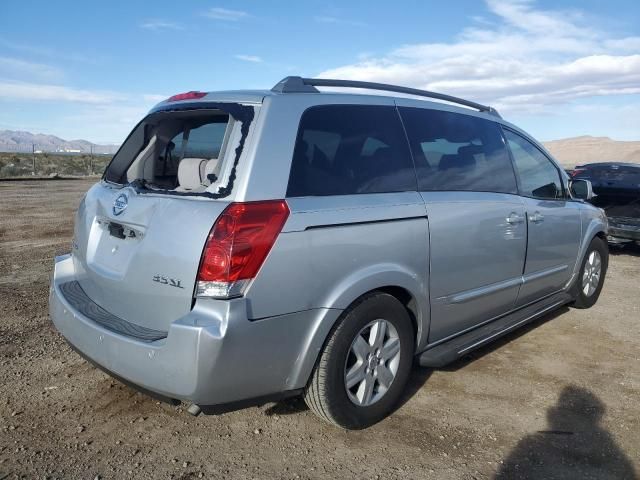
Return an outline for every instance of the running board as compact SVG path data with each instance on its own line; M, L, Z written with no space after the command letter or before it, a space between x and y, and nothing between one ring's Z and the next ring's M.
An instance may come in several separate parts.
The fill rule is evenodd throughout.
M487 344L508 333L572 301L572 297L567 292L561 292L523 308L452 339L429 348L418 356L418 361L421 366L430 367L443 367L468 353Z

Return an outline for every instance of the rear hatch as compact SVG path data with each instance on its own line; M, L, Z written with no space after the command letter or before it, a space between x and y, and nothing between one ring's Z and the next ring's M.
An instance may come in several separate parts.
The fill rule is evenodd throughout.
M139 194L132 188L113 188L104 184L98 184L89 191L78 210L75 227L73 257L78 281L89 298L109 312L132 323L157 330L168 330L170 324L190 311L201 253L212 225L229 202L224 201ZM114 205L126 207L119 215L114 214Z
M188 313L192 308L195 284L201 256L211 228L224 209L233 201L240 174L236 169L251 138L250 127L258 107L232 103L209 103L202 107L170 105L152 112L137 126L110 163L101 182L90 189L78 208L73 243L73 258L78 282L88 297L106 311L131 323L157 330L167 331L171 323Z

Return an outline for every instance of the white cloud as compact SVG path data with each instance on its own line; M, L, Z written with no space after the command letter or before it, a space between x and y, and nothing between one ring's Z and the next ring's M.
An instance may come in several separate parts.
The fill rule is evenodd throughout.
M243 61L255 63L260 63L264 61L261 57L254 55L250 55L238 54L234 56L235 58Z
M604 44L605 48L608 48L616 50L634 52L640 52L640 37L625 37L627 38L605 40Z
M340 25L360 27L366 26L367 25L363 22L349 19L331 15L324 15L320 16L315 16L314 20L319 23Z
M97 89L89 89L77 88L62 81L66 77L63 71L56 67L15 58L0 57L0 120L14 128L21 123L19 112L23 111L42 112L41 114L32 116L28 130L57 132L68 138L84 137L100 141L110 142L114 140L121 141L129 130L135 125L154 104L166 99L169 96L152 93L144 94ZM52 117L56 122L51 123Z
M243 19L249 16L248 12L217 7L214 7L209 9L205 12L202 15L208 18L225 21L230 21L235 22Z
M154 103L158 103L165 100L170 97L170 95L156 94L145 94L141 96L143 97L144 102Z
M159 19L153 19L142 22L139 27L146 29L155 31L168 30L182 30L185 28L180 24Z
M600 99L567 105L550 113L540 115L530 114L513 114L508 118L518 124L528 122L536 125L536 138L542 141L557 139L563 137L572 137L584 135L606 136L619 140L638 140L638 118L640 118L640 102L625 98L624 104L620 105L621 102L605 103Z
M3 107L0 113L0 119L11 130L21 125L23 129L57 134L64 138L82 138L101 143L120 143L130 130L146 113L156 103L168 97L164 95L148 94L139 95L117 92L79 89L66 86L45 84L18 82L9 82L0 80L0 103ZM32 117L26 125L24 118L20 124L11 112L17 109L34 108L35 104L40 111L50 113Z
M51 132L65 138L84 138L101 143L120 143L135 124L141 120L153 105L169 97L168 95L150 94L137 95L129 93L85 90L56 85L6 82L0 81L0 105L4 105L0 112L0 120L7 129L19 128L31 131ZM17 123L11 112L13 102L21 108L28 104L31 109L34 104L44 112L51 114L32 117L29 124ZM55 118L55 122L51 122L51 117Z
M146 94L138 95L127 93L103 90L93 90L79 89L67 86L41 83L6 81L0 79L0 100L7 101L40 101L107 106L108 105L126 105L137 104L152 105L167 99L170 95L158 94Z
M53 48L16 42L0 37L0 46L19 52L55 60L55 61L59 61L63 60L68 61L95 64L97 59L88 57L79 53L63 52Z
M94 104L109 104L126 98L125 95L112 92L92 90L76 89L71 87L56 85L21 82L14 82L0 81L0 99L4 100L49 101Z
M572 37L592 37L592 30L578 26L576 23L582 16L579 12L535 10L532 6L534 2L531 0L514 0L510 1L500 0L487 0L488 7L495 14L502 18L505 23L521 30L538 35L559 34Z
M491 104L503 110L520 111L542 111L550 105L588 97L640 93L640 37L617 38L586 24L583 14L576 11L549 11L536 8L533 2L526 0L487 0L488 10L494 16L488 19L484 15L474 27L463 30L453 42L403 45L384 55L357 60L353 63L321 72L318 76L393 83L444 92Z
M61 70L56 67L44 64L26 61L21 59L6 57L0 57L0 78L11 78L15 79L30 78L37 78L43 80L50 80L62 78L63 74Z
M146 114L155 102L142 102L138 101L134 103L122 103L106 105L98 105L80 109L72 113L60 116L55 128L57 128L63 138L84 138L94 142L101 143L118 144L122 142L133 128Z

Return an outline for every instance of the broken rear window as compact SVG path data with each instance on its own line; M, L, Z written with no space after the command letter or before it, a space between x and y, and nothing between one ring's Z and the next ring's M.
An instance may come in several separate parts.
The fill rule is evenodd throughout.
M130 184L142 193L151 192L191 195L200 194L216 197L225 197L231 192L235 175L235 170L245 142L253 115L253 108L236 104L217 104L222 108L211 109L158 111L150 114L137 125L115 156L105 172L104 179L116 184Z

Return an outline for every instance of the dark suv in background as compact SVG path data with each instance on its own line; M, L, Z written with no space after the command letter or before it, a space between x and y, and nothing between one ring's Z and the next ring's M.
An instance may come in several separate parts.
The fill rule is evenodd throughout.
M610 243L617 244L628 243L634 241L640 243L640 164L616 162L603 162L577 166L571 173L572 179L590 180L595 196L590 202L605 210L609 224L609 232L608 239Z

